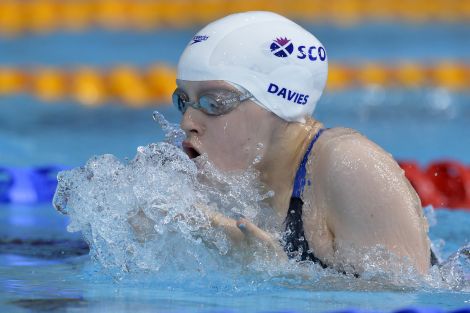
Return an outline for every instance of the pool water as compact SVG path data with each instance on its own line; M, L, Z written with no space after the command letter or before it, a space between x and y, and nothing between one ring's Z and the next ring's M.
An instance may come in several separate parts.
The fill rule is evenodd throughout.
M259 278L221 282L203 280L185 285L173 284L157 276L152 279L141 279L131 276L119 281L103 273L98 265L89 258L87 246L76 233L69 233L62 231L68 219L58 214L48 204L29 207L3 205L0 209L0 223L9 227L2 227L0 234L2 241L0 248L0 275L1 279L0 308L1 312L26 312L30 309L39 311L57 309L78 312L131 312L282 312L322 312L353 308L374 311L390 311L405 307L438 307L446 311L470 305L470 290L455 290L426 288L386 287L378 288L352 282L356 278L338 279L335 284L326 283L322 285L302 283L300 288L292 285L286 285L274 279L266 281ZM430 237L436 243L445 240L445 245L440 249L441 257L446 257L470 240L469 212L460 211L438 210L435 217L437 224L431 228Z
M34 205L3 204L0 208L0 272L2 291L0 295L0 310L7 312L27 312L31 310L64 310L78 312L100 312L104 310L116 312L279 312L322 312L353 308L375 311L390 311L405 307L437 307L448 310L470 305L470 292L469 288L450 288L391 286L364 281L355 282L353 277L343 278L333 277L329 280L311 283L279 278L253 277L221 281L210 277L183 282L171 280L172 273L161 273L152 277L126 276L120 280L108 275L88 255L88 248L79 234L66 232L68 218L57 213L49 203ZM119 107L92 111L78 107L70 107L65 113L87 121L87 127L72 123L58 135L61 123L49 124L50 129L37 127L41 115L52 109L32 102L25 104L37 119L26 120L24 126L38 128L37 138L27 138L41 147L42 153L36 156L35 163L42 164L55 159L57 163L71 165L82 164L94 153L113 152L123 160L135 154L135 146L163 140L163 131L152 121L150 109L132 110ZM416 115L399 102L396 111L387 106L382 108L362 106L357 111L344 106L344 111L331 106L317 112L329 124L347 125L361 130L403 159L417 159L422 163L442 157L447 153L465 162L469 154L457 149L468 149L469 145L457 146L448 138L454 134L462 141L468 140L464 134L468 126L461 114L449 117L426 111L426 114ZM470 241L470 212L462 210L444 210L435 211L436 226L431 227L430 235L443 260ZM326 95L325 103L331 103L362 96L352 91L347 94ZM175 122L179 114L170 106L160 110ZM456 102L455 109L468 114L465 102ZM47 135L65 138L58 147L56 141L50 142ZM133 119L139 122L124 130L119 126ZM101 135L91 140L92 134L107 124ZM66 162L59 159L66 151L71 151ZM17 150L16 164L21 164L21 153ZM426 147L422 153L413 141ZM441 131L434 130L436 122L443 126ZM429 148L430 143L443 149ZM90 145L85 150L83 141ZM18 120L29 118L20 116Z
M405 307L436 307L447 310L470 306L470 292L468 288L409 287L400 284L388 285L333 275L330 280L306 281L299 278L269 278L258 276L235 277L231 280L224 276L172 282L175 273L166 273L118 277L108 275L88 255L88 248L79 234L66 232L67 218L57 213L49 202L35 205L1 204L0 212L0 312L60 311L85 312L322 312L353 308L375 311L390 311ZM110 153L122 159L135 156L136 147L163 140L163 132L152 120L152 112L156 107L134 109L118 106L86 108L67 102L48 105L26 95L0 97L0 165L25 167L55 164L72 167L83 165L91 156ZM424 165L436 159L450 158L466 164L470 164L470 96L468 92L457 93L435 88L411 90L385 89L375 87L324 94L314 115L328 127L343 126L355 128L382 146L400 160L415 160ZM144 66L161 60L175 65L177 56L195 30L169 30L141 34L131 33L88 32L83 34L57 33L0 40L0 64L19 65L43 64L65 66L81 64L111 66L122 62ZM419 62L431 62L447 58L466 61L470 51L469 30L465 25L404 25L376 24L344 28L327 25L308 25L328 48L330 60L347 63L369 61L394 62L404 59ZM436 225L430 228L430 236L444 260L470 241L470 211L441 209L435 212ZM165 106L157 108L171 121L177 123L181 115L173 108ZM370 38L385 38L383 45L376 45Z

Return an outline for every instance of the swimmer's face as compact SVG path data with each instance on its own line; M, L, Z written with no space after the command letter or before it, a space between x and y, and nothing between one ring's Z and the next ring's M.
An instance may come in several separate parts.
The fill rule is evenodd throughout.
M274 115L250 100L245 100L228 113L216 116L207 114L202 111L189 106L184 113L181 122L181 127L185 132L187 137L183 144L183 148L190 158L194 158L202 154L206 154L210 162L219 169L224 171L241 170L247 169L259 154L262 158L263 149L259 149L260 143L264 146L270 140L269 119ZM190 101L198 101L200 95L213 91L224 90L232 91L239 93L236 88L223 81L185 81L177 80L178 88L188 96Z

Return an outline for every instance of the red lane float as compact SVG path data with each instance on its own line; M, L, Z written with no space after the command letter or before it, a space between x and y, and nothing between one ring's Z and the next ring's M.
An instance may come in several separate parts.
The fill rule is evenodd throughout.
M435 208L466 209L470 211L470 166L466 166L456 161L436 161L423 168L415 161L401 161L399 164L405 172L407 178L415 189L420 197L423 206L431 205ZM0 167L0 203L14 203L33 204L41 202L50 202L57 184L56 176L59 171L66 169L62 166L51 165L53 166L25 168Z
M432 205L436 208L465 209L470 209L470 167L464 165L455 161L439 161L431 163L425 168L420 168L416 162L412 161L403 161L398 163L405 172L406 176L417 192L420 197L423 206Z

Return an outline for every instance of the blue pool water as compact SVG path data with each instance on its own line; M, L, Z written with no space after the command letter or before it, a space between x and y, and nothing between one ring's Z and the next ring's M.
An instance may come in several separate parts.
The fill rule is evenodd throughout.
M155 277L153 281L132 279L117 282L102 273L86 254L86 246L81 244L79 235L63 232L67 220L58 214L48 205L28 207L2 205L0 209L0 238L15 238L18 242L9 246L3 242L0 246L0 308L2 312L28 312L28 307L38 310L54 307L75 312L100 312L104 310L112 312L276 312L286 311L307 312L322 312L353 308L376 311L389 311L405 307L437 307L448 310L470 305L470 291L424 288L419 289L372 287L354 283L351 277L344 281L338 280L333 286L330 282L309 286L304 283L301 287L279 283L275 280L267 282L256 278L234 288L231 282L216 283L207 281L199 282L198 288L162 282L160 277ZM470 216L469 212L440 210L436 212L437 225L431 228L431 239L445 241L441 256L446 257L470 239L470 230L468 223Z
M267 279L257 276L221 281L214 277L182 283L170 281L174 273L162 273L154 277L126 277L119 281L103 273L87 254L88 249L79 234L66 232L67 218L57 213L49 203L34 205L0 204L0 312L60 311L81 312L278 312L282 311L309 312L322 312L353 308L375 311L389 311L412 306L438 307L446 310L470 306L470 290L457 288L391 286L336 276L315 283L286 279ZM120 106L109 106L91 109L68 103L46 104L26 95L0 97L0 166L34 166L56 164L73 167L82 165L93 155L111 153L122 159L135 156L136 147L163 140L163 133L150 117L155 108L131 109ZM448 158L470 164L470 96L468 92L455 93L435 88L412 90L383 90L378 87L325 93L314 115L329 127L344 126L357 129L382 146L400 160L416 160L422 164L438 159ZM123 63L145 66L160 60L175 65L177 56L195 30L168 30L141 34L131 33L118 34L99 31L82 34L57 33L0 40L0 64L28 66L37 64L71 66L82 64L107 66ZM462 25L401 25L379 24L342 28L326 25L308 25L328 48L330 60L342 63L371 61L392 62L402 60L428 62L445 58L467 61L470 50L470 28ZM431 228L430 235L444 259L470 240L470 212L440 210L436 212L437 224ZM158 109L172 122L179 122L179 113L171 107L165 106ZM378 38L385 38L380 45L374 43Z

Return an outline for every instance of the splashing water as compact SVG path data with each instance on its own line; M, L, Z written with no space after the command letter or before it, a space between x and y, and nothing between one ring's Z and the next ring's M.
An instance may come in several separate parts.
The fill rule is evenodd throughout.
M159 112L158 111L154 111L153 113L153 117L154 121L158 123L162 129L164 131L165 135L166 142L174 145L180 148L185 137L185 133L184 132L177 124L173 124L166 120L163 115Z
M114 274L121 273L149 271L156 273L177 273L181 277L193 274L204 276L219 269L224 272L242 271L244 267L252 265L240 261L241 255L231 255L233 248L225 233L211 226L206 210L213 210L235 219L242 216L274 232L278 231L270 218L269 209L263 201L272 196L272 192L263 191L254 170L227 175L220 173L209 163L204 155L198 158L197 165L178 147L184 137L184 132L164 119L157 111L153 117L162 127L166 134L167 142L138 147L136 157L124 164L112 155L94 156L82 167L59 173L58 185L53 202L59 211L70 216L69 232L81 231L90 248L91 256Z
M394 275L379 269L385 253L379 246L374 251L362 252L366 265L360 278L340 273L333 269L322 269L319 265L292 261L280 261L261 245L249 246L235 246L224 231L212 226L207 212L217 212L236 220L242 215L280 240L282 236L282 225L278 225L266 200L274 194L259 183L258 173L251 168L245 172L222 173L212 166L205 155L192 160L179 148L185 133L176 125L169 123L159 112L154 112L153 118L164 129L166 142L138 147L136 157L124 163L112 155L93 156L84 166L59 173L57 190L53 202L58 211L70 216L71 222L67 229L72 232L80 231L90 247L90 255L107 271L117 278L152 273L152 277L168 283L184 284L211 280L216 286L229 285L236 289L238 285L260 281L319 289L372 289L435 288L468 289L468 260L463 260L470 247L460 249L440 267L434 266L426 277L421 277L410 268L405 267L395 271Z

